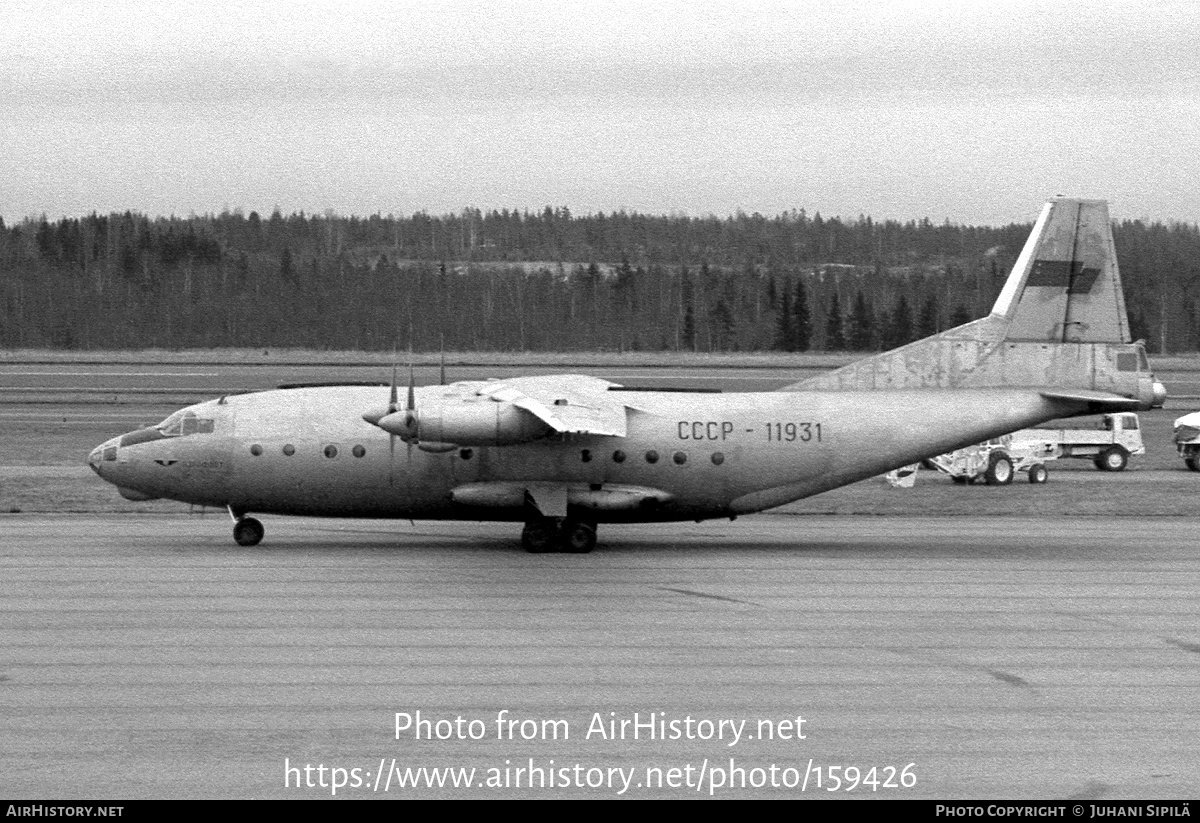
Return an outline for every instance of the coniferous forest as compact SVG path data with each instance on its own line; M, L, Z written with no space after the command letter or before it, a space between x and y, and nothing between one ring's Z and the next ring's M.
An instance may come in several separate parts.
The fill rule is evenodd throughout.
M1033 224L998 227L832 218L796 211L771 217L742 214L721 218L610 213L581 216L548 207L540 213L467 209L458 214L354 217L225 212L219 215L157 218L131 213L0 223L0 346L11 348L104 349L251 347L386 350L410 344L417 350L484 351L868 351L896 346L987 314ZM1124 221L1113 226L1134 336L1145 338L1152 353L1200 350L1200 231L1195 224Z

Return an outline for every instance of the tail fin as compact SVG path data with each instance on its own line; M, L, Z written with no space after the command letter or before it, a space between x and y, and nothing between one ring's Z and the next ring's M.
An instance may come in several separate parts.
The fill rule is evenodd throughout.
M1159 407L1165 399L1165 388L1155 382L1141 341L1132 344L1106 202L1055 197L1045 205L992 310L987 317L787 387L784 391L1018 387L1045 389L1044 394L1097 411Z
M1129 343L1131 339L1106 202L1095 200L1069 200L1059 198L1046 204L991 313L1009 320L1006 340L1063 343Z

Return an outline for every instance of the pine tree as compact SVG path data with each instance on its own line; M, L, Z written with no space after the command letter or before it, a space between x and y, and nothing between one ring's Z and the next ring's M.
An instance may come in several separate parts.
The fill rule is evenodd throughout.
M850 317L850 326L848 334L848 347L854 351L867 351L873 347L873 339L874 315L861 290L856 293L854 305Z
M940 331L939 317L937 299L931 294L925 299L917 327L917 338L921 339L934 335Z
M846 348L843 334L841 308L836 290L832 295L826 319L825 346L825 351L842 351Z
M735 340L735 321L732 313L728 305L723 298L719 298L713 308L711 314L711 319L716 338L714 349L718 351L724 351L736 348L733 344Z
M913 328L912 313L905 293L901 292L891 314L888 332L890 339L888 349L904 345L913 340Z
M794 351L805 352L809 350L811 343L811 320L806 290L802 280L798 280L793 305L793 329Z
M950 327L953 328L963 325L971 321L970 315L962 304L956 304L950 318Z
M685 306L682 331L682 345L684 350L691 351L696 351L696 336L694 314L692 305L690 303Z
M690 273L685 265L680 272L681 283L680 297L683 309L683 314L681 326L681 349L687 351L696 351L696 327L693 303L693 286Z
M794 340L792 326L792 316L789 285L785 282L782 287L781 295L782 301L778 313L778 324L776 348L783 351L791 351Z

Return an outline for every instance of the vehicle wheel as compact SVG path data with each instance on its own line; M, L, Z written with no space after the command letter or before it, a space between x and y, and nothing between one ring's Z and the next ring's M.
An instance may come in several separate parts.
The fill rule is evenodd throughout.
M233 536L236 543L241 546L253 546L258 544L263 538L266 531L259 520L249 517L238 519L234 526Z
M542 518L526 523L522 533L522 546L529 553L539 554L553 551L557 545L558 529L557 524L553 518Z
M1126 451L1120 447L1114 446L1103 452L1099 457L1099 465L1101 469L1105 471L1116 472L1124 470L1127 464L1128 456Z
M969 480L968 476L962 475L958 475L956 476L952 476L952 480L955 484L964 485L968 484Z
M1200 453L1194 453L1187 456L1185 459L1186 464L1191 471L1200 471Z
M1047 482L1048 476L1048 470L1043 464L1036 464L1028 469L1028 479L1031 484L1043 484Z
M990 457L988 469L985 474L985 480L988 485L1009 485L1012 481L1014 472L1012 462L1004 453L995 453Z
M590 553L594 548L597 541L597 536L595 527L589 524L568 519L563 525L560 535L562 549L569 553Z

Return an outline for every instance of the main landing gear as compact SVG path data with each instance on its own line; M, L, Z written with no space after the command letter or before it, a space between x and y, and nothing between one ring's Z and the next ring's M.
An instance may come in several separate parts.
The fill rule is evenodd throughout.
M537 517L527 522L522 533L522 545L528 553L564 552L569 553L590 553L597 543L596 525L570 518Z
M241 546L254 546L261 542L265 533L264 527L259 520L235 513L233 509L229 507L229 513L234 522L233 535L235 542Z

